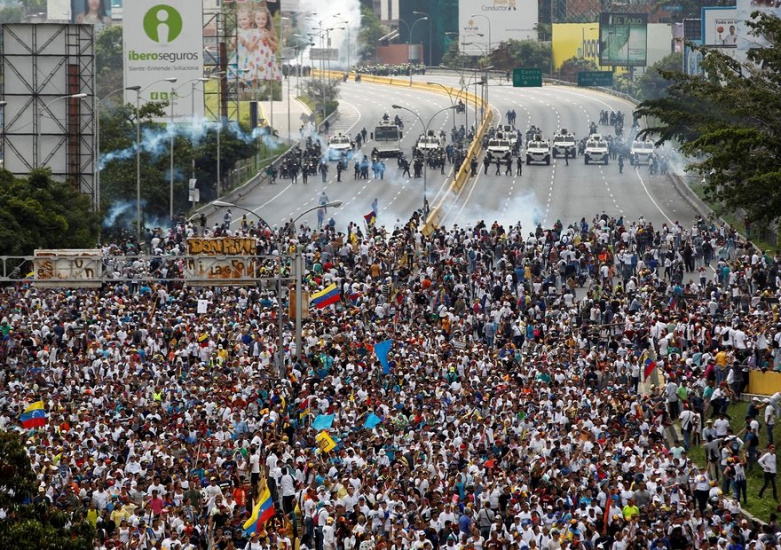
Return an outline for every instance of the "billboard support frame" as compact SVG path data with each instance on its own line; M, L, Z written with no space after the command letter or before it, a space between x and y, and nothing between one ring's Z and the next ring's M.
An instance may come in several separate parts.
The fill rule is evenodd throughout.
M94 206L98 205L99 196L97 179L96 146L97 128L96 123L94 26L89 24L50 24L21 23L0 26L0 44L3 54L0 64L0 92L7 103L2 137L5 167L16 176L26 176L33 170L44 165L42 159L55 159L51 174L55 180L68 182L81 192L90 196ZM44 132L43 109L49 112L60 107L56 100L62 98L65 109L63 118L47 117L54 121L53 130ZM86 94L85 98L66 98L77 94Z

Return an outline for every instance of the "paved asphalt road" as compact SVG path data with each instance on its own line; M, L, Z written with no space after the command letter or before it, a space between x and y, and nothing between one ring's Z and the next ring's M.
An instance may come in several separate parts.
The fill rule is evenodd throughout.
M634 221L642 215L657 226L677 220L689 228L696 214L676 191L667 176L650 176L646 166L635 168L626 163L623 174L619 174L617 163L613 162L607 166L586 165L579 155L566 166L564 159L554 159L551 166L523 166L523 176L495 176L493 167L484 175L473 178L457 196L448 191L452 170L442 177L437 170L429 170L426 193L432 205L445 196L445 224L471 225L482 219L489 224L496 220L506 224L518 222L531 230L536 222L551 226L558 218L566 225L585 216L588 220L602 211ZM393 159L389 159L384 180L353 180L352 167L343 174L342 182L337 182L333 162L326 184L319 177L310 178L308 184L290 184L289 180L278 180L277 185L259 185L239 202L256 212L272 225L278 225L317 205L320 195L324 190L329 200L343 200L343 207L327 214L334 217L338 229L344 231L349 221L359 222L369 212L374 198L379 202L378 223L391 228L397 219L405 220L423 204L423 179L402 177ZM547 140L560 128L567 128L579 138L587 134L588 122L598 120L600 110L621 110L631 126L631 103L594 90L567 87L517 88L491 81L489 99L498 123L509 109L516 109L518 126L523 132L531 124L541 127ZM353 135L365 127L370 133L386 111L392 117L398 112L405 124L402 146L408 157L414 142L423 130L419 121L410 112L393 110L390 105L398 104L415 110L426 123L438 110L451 104L447 95L392 86L347 82L340 87L341 120L330 129ZM430 124L429 129L449 131L455 122L459 126L464 123L464 115L448 111L438 115ZM438 82L458 88L458 77L427 75L418 79ZM315 212L305 215L300 223L316 224ZM471 108L467 115L471 126L476 115ZM362 148L367 154L373 146L370 141ZM234 211L234 225L242 214ZM211 221L222 218L218 213Z

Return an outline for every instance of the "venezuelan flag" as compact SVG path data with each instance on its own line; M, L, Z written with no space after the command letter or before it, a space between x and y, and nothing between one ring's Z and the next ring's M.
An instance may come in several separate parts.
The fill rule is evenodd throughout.
M259 532L264 524L275 515L275 510L270 491L267 486L261 492L250 517L243 525L244 533L245 536L250 536L252 533Z
M364 216L364 218L368 226L368 227L372 227L375 225L377 216L375 211L371 211L370 213Z
M38 401L33 403L25 409L20 418L23 429L30 429L45 426L47 417L44 407L43 401Z
M320 309L324 308L340 300L340 292L336 284L332 284L322 290L313 294L311 298L311 304Z
M651 358L647 358L645 362L644 367L644 380L646 380L657 366L655 360L654 362Z

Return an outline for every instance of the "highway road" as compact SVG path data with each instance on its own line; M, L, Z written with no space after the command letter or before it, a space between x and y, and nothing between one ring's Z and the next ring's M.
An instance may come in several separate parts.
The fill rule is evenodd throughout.
M619 174L617 163L613 162L607 166L587 165L579 155L566 166L563 158L553 160L551 166L523 166L523 176L494 176L494 168L474 178L457 194L451 192L452 168L443 177L438 170L428 170L426 197L432 205L444 197L444 225L470 226L481 220L507 224L519 222L531 231L538 222L548 227L558 219L566 225L585 217L589 220L602 211L631 221L643 216L657 227L678 220L688 229L697 214L677 192L667 176L649 175L648 166L633 167L626 163L623 174ZM423 204L423 179L403 177L391 158L384 180L353 180L352 166L338 183L333 165L326 183L311 176L307 185L279 179L276 185L260 185L242 199L240 204L253 210L274 227L317 205L323 190L329 200L343 200L342 208L327 214L334 217L339 230L344 231L349 221L358 222L371 210L372 201L378 199L378 224L392 228L397 218L404 221ZM594 90L557 86L538 88L517 88L493 81L489 89L489 101L496 115L495 124L504 120L504 115L510 108L517 112L517 127L524 131L532 124L542 129L545 138L549 140L558 129L567 128L579 138L587 134L589 121L597 121L601 110L622 110L631 125L632 105L627 101ZM415 110L425 122L437 111L451 104L447 94L393 86L351 82L340 85L340 120L330 131L354 135L364 127L370 132L386 111L391 117L398 113L405 123L402 146L408 157L413 144L423 130L417 118L405 111L391 109L393 103ZM445 110L430 125L431 130L448 132L455 122L459 126L464 123L464 115ZM459 89L458 76L418 76L421 81L433 81ZM312 225L316 224L316 213L310 213L301 220ZM471 107L466 114L471 126L476 118ZM234 224L238 223L242 213L234 211ZM362 149L368 154L373 145L370 141ZM222 218L218 213L212 221Z

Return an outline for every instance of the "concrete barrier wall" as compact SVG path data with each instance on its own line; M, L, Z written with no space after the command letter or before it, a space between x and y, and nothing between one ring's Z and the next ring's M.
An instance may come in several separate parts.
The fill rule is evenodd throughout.
M749 372L749 383L747 393L761 395L772 395L778 392L781 392L781 373L777 372L764 372L757 370Z

